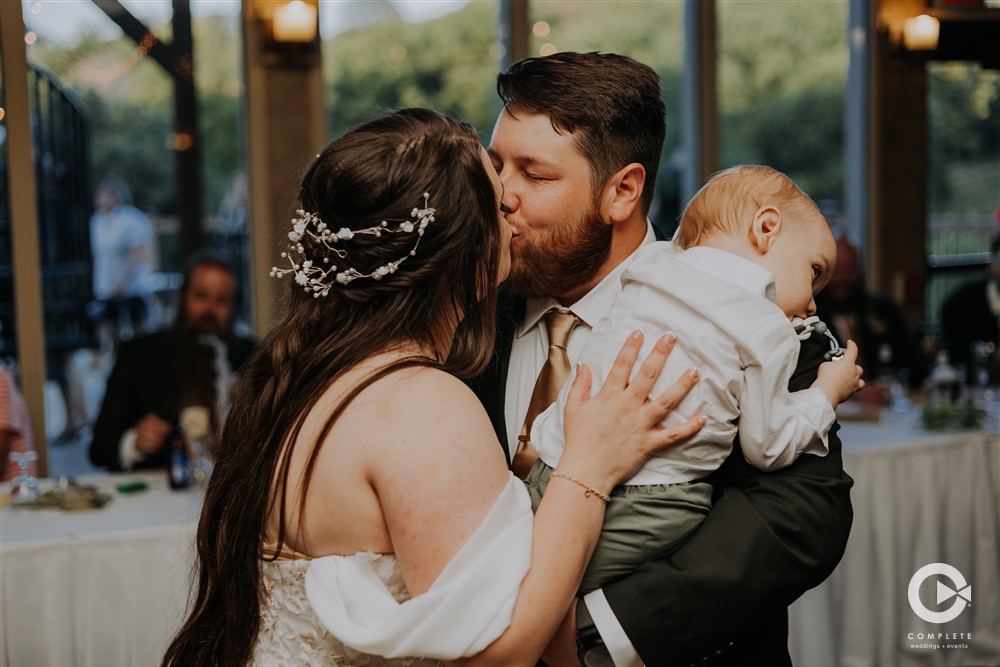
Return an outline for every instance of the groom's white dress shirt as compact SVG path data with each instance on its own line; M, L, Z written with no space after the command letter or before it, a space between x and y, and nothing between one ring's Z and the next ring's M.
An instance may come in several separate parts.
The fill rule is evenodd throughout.
M516 329L508 365L508 373L505 391L505 424L509 443L517 443L537 377L548 356L548 337L542 316L552 308L568 310L552 298L527 298L524 318ZM571 306L571 310L581 321L572 331L567 346L567 353L571 366L575 366L576 362L589 339L594 326L609 313L613 304L621 290L621 275L636 254L633 253L614 269L584 296ZM651 226L647 222L647 232L641 244L653 243L656 239ZM511 446L510 451L511 457L516 448Z
M699 368L700 381L664 420L663 426L680 425L699 413L709 420L703 429L691 438L656 453L626 485L675 484L702 479L717 469L730 455L738 427L745 460L763 471L788 466L804 452L824 457L828 452L827 434L836 417L829 400L818 387L790 393L787 386L797 363L800 341L790 321L777 305L773 274L743 257L707 246L680 250L667 241L640 248L622 275L622 290L609 315L596 326L578 360L589 366L594 378L592 394L600 389L612 368L619 349L631 332L638 329L646 333L640 360L649 354L662 332L673 331L678 341L651 393L658 397L689 368ZM555 468L564 449L563 414L568 396L568 381L555 402L534 420L530 441L545 463Z
M505 394L505 424L509 443L517 443L537 376L548 356L548 339L542 316L552 307L566 310L552 298L529 298L526 303L525 316L516 330L510 356ZM573 330L567 345L567 352L572 368L588 341L594 326L608 314L621 289L621 275L634 257L634 252L613 270L584 296L571 306L571 310L582 320ZM590 593L584 598L595 624L618 667L640 667L642 662L607 602L602 591L599 589ZM652 226L647 221L647 231L640 247L656 241ZM511 455L517 447L510 448Z

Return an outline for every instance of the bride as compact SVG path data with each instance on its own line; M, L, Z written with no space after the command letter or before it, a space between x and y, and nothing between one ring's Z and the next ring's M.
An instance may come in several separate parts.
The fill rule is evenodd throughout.
M409 108L358 126L318 155L303 177L298 210L282 262L271 275L291 277L287 311L247 364L228 420L198 529L197 589L190 614L167 650L162 665L351 665L534 664L568 610L603 521L604 495L639 468L653 451L699 430L700 418L666 431L655 426L698 379L692 371L659 398L646 400L672 344L665 336L630 381L641 341L635 335L623 348L616 367L601 391L589 399L590 372L580 368L566 412L566 449L553 480L534 518L522 483L511 475L483 406L459 378L478 372L490 358L495 326L496 286L509 272L511 231L500 213L501 186L472 126L428 110Z

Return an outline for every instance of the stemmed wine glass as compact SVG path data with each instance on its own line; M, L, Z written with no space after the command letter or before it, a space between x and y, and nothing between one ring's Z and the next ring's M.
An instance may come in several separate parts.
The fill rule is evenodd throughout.
M39 499L39 486L38 479L29 473L29 464L37 460L37 454L34 450L26 452L11 452L7 458L18 465L19 473L12 479L11 496L14 505L33 502Z

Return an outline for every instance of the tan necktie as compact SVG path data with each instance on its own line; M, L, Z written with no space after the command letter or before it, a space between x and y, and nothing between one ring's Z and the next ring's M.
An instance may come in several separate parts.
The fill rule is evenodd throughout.
M580 320L577 316L570 312L552 309L543 316L549 339L548 357L540 371L531 396L525 420L518 438L518 444L512 463L513 473L521 479L524 479L537 459L537 453L530 445L530 430L534 419L551 404L555 401L570 372L570 364L566 348L569 336Z

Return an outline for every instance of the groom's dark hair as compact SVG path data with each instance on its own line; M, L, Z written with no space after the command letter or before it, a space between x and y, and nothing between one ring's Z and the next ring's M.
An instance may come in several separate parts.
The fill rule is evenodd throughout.
M653 69L626 56L616 54L561 52L549 56L528 58L515 63L497 76L497 92L509 114L511 105L548 115L555 131L574 133L580 152L591 166L593 187L596 195L615 172L631 162L641 163L647 173L641 200L643 211L649 211L665 136L666 110L661 94L660 78Z

